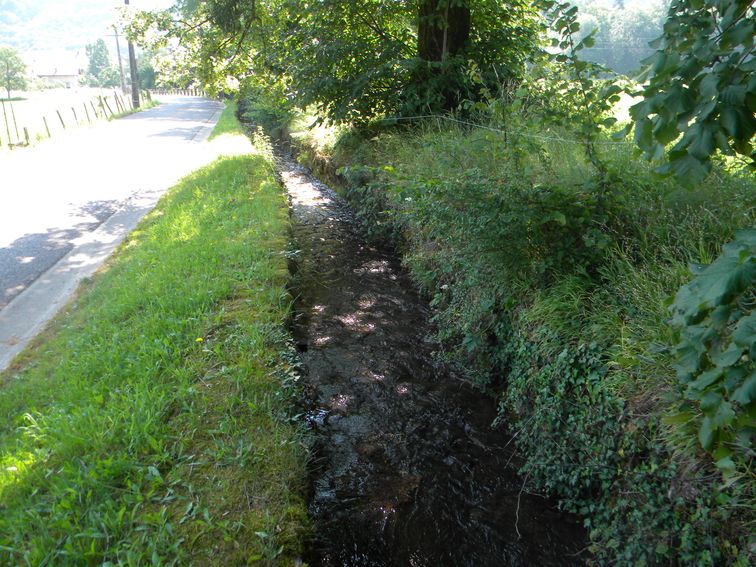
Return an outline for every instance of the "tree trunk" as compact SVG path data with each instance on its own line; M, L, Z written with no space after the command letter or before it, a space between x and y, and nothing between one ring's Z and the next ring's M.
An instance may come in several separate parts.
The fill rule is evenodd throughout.
M459 55L463 52L470 34L471 20L471 12L466 0L419 0L418 31L418 56L422 59L428 61L443 61L449 56Z

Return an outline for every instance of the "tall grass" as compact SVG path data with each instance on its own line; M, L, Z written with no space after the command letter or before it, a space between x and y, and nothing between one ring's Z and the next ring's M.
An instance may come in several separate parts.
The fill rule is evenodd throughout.
M305 451L301 430L288 419L297 378L294 359L283 325L291 302L286 291L286 207L268 159L250 147L247 155L224 157L185 178L165 196L97 276L90 280L48 329L0 379L0 564L245 564L254 560L293 562L299 553L307 520L303 497Z
M326 164L367 224L367 233L397 244L412 275L431 300L445 357L500 399L500 420L514 431L528 480L560 497L563 506L584 516L598 561L613 563L747 564L754 487L747 474L725 486L707 455L664 419L679 389L667 346L673 343L673 331L668 325L667 300L690 278L689 263L709 263L738 229L756 222L755 182L721 164L703 185L690 190L653 174L653 166L636 158L630 145L600 139L596 145L599 159L605 164L607 186L599 189L599 176L569 132L553 128L548 133L523 124L509 124L506 132L451 126L448 121L434 120L410 127L341 131L338 135L303 129L292 134L305 159Z

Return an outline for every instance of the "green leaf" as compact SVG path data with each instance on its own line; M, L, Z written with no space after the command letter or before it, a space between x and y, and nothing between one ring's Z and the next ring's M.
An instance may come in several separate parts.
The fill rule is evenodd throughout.
M693 389L702 391L715 382L722 376L723 372L722 368L714 368L702 373L701 373L697 379L689 384L689 389Z
M730 85L723 90L720 95L720 100L727 104L737 107L744 106L747 89L746 85Z
M709 417L705 417L700 425L698 435L699 441L704 449L708 451L712 447L714 439L714 431L711 419Z
M708 174L711 166L708 162L704 162L691 155L686 154L678 158L670 160L669 167L670 171L674 174L677 179L689 186L698 184L704 180Z
M654 144L653 139L653 125L651 120L647 119L643 119L636 124L635 133L635 143L642 149L648 152Z
M629 123L621 130L612 134L611 136L613 140L618 141L623 140L633 128L633 123Z
M720 108L720 123L730 137L738 138L740 130L738 111L731 106L725 105Z
M722 402L718 407L716 412L712 420L713 423L719 430L728 426L734 421L736 415L732 405L728 402Z
M665 145L675 140L679 135L679 130L677 126L677 122L672 120L659 120L654 130L654 136L656 140Z
M720 372L724 368L734 365L741 357L744 349L732 343L727 350L711 357L713 363L717 365Z
M731 456L727 456L720 459L715 462L716 467L721 470L726 470L728 471L735 470L736 466Z
M706 100L714 98L719 94L719 86L718 88L720 77L716 74L712 73L707 75L700 81L699 90L702 99Z
M737 390L732 394L731 399L743 406L750 404L756 400L756 371L751 374Z
M739 346L743 349L750 348L756 341L756 312L740 319L740 320L733 331L732 336L733 343Z
M689 154L691 155L701 162L707 159L711 156L715 148L712 124L702 123L694 142L689 145L688 150Z

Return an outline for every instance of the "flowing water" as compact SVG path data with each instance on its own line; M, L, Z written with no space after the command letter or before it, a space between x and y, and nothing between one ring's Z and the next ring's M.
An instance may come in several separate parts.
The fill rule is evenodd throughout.
M577 520L556 510L553 502L533 493L515 472L512 438L503 431L492 429L496 403L433 361L428 306L417 294L396 257L369 246L357 234L349 207L336 195L288 157L281 157L281 172L292 206L294 244L298 251L292 268L298 301L293 332L303 359L310 406L307 418L317 440L313 466L311 511L318 533L307 561L312 565L348 566L538 565L581 565L579 551L585 547L585 535Z

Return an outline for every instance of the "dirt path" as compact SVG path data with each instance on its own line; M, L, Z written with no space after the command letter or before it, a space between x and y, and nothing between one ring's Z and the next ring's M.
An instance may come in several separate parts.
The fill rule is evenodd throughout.
M575 553L584 547L585 535L576 520L556 511L552 501L528 493L512 464L512 447L505 432L490 428L496 404L433 362L426 303L419 298L396 258L368 246L357 236L349 209L330 189L319 183L287 157L282 159L282 175L291 198L296 249L295 284L299 295L295 334L304 362L312 406L307 418L317 435L317 457L314 464L312 510L319 535L309 560L314 565L579 565Z

